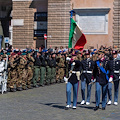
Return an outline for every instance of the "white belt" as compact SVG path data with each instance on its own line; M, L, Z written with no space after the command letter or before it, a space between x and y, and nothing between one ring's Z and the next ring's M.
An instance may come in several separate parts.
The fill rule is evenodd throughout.
M92 73L92 71L83 71L83 73Z
M114 71L114 73L119 73L119 71Z
M81 71L72 71L72 73L76 73Z
M72 73L76 73L76 71L72 71Z

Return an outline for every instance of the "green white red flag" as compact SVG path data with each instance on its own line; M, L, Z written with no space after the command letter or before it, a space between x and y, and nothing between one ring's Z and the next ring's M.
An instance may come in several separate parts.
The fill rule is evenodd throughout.
M69 43L68 47L71 48L73 48L77 50L83 50L84 46L87 42L85 35L83 34L81 29L73 19L71 17L71 28L69 34Z

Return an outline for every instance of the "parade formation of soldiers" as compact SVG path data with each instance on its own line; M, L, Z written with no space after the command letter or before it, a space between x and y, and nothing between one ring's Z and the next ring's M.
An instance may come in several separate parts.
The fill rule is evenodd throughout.
M81 84L81 94L82 98L81 105L90 105L90 101L92 85L95 84L95 93L96 105L94 109L95 111L99 109L100 101L100 97L102 93L102 110L105 110L106 106L106 104L111 105L112 103L112 89L114 86L114 105L118 105L118 93L119 89L120 69L120 51L117 49L113 50L111 47L107 48L102 46L100 49L87 49L82 51L71 49L65 48L67 49L60 48L59 50L55 48L55 50L51 49L53 48L45 49L26 49L22 50L18 49L13 49L1 50L0 55L0 85L3 92L13 92L31 89L34 88L43 87L52 84L59 83L63 83L65 80L66 86L66 92L67 104L65 108L65 110L69 110L69 108L71 108L76 109L77 105L77 98L78 94L79 84ZM73 106L72 108L71 101L71 89L73 86ZM87 98L85 95L86 85L87 87ZM107 95L108 97L108 103L107 100ZM5 85L5 81L6 79L6 83ZM7 64L7 69L6 67Z

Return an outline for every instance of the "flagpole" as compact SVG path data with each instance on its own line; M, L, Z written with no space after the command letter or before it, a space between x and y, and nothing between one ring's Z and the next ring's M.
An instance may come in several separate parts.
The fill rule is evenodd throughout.
M73 18L73 14L76 12L73 10L73 2L72 5L72 10L70 12L70 30L71 28L71 18Z
M72 5L72 10L68 13L70 13L70 31L71 29L71 18L73 18L73 14L75 14L75 11L73 9L73 2ZM68 46L68 50L69 52L69 48Z

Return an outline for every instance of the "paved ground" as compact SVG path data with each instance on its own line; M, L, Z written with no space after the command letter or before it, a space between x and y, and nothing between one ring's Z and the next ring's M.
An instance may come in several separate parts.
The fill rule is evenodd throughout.
M80 104L81 98L81 94L79 89L78 104L78 106L76 110L71 109L66 111L65 109L64 111L64 107L66 104L66 97L65 93L66 87L64 83L60 83L62 84L59 84L48 86L36 88L30 90L19 92L12 93L8 93L3 95L0 95L0 120L119 120L120 118L120 104L117 106L112 105L107 107L105 111L101 110L101 109L95 112L94 113L93 108L95 105L95 99L94 95L95 91L94 89L95 87L93 84L91 100L91 105L87 106L85 105L81 106Z

